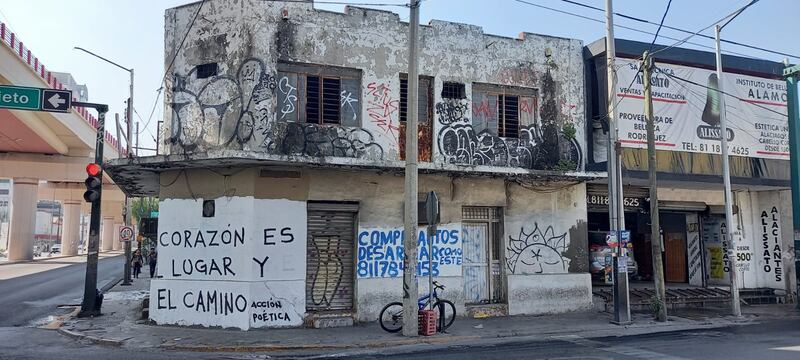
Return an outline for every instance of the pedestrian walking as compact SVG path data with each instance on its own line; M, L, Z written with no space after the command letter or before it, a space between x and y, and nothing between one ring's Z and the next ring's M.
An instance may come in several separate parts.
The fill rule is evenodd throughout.
M153 278L155 275L156 266L157 262L157 253L154 248L148 255L148 261L150 268L150 278Z
M141 272L141 269L143 265L143 260L142 256L141 251L137 249L134 253L133 256L132 263L134 270L133 272L134 278L138 278L138 276Z

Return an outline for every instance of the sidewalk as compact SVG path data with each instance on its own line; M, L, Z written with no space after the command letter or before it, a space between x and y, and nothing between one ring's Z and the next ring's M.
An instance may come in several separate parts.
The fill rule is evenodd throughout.
M800 314L792 304L743 307L744 317L737 319L725 314L729 309L690 309L671 314L668 323L655 323L649 314L635 314L633 324L624 327L610 324L611 314L597 312L589 312L539 316L520 316L478 319L458 317L448 333L430 337L407 338L384 332L376 322L341 328L315 329L269 329L245 331L210 328L192 328L150 325L140 318L142 300L148 291L149 279L139 278L129 287L117 286L107 293L103 305L104 316L93 319L72 319L66 322L59 331L63 334L101 344L133 348L158 348L169 350L216 352L268 352L276 356L316 356L326 354L379 354L389 351L394 354L424 349L464 345L487 345L507 342L540 341L561 337L595 338L613 336L624 336L694 329L706 329L736 325L754 324L760 321L794 316L800 319Z

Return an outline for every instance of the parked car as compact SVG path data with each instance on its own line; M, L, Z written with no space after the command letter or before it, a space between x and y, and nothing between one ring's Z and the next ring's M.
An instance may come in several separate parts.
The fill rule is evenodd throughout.
M50 254L59 253L60 255L61 251L61 244L55 244L51 246L50 250Z

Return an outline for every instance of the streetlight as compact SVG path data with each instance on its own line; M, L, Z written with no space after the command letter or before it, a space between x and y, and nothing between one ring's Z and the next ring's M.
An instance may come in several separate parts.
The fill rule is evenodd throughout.
M122 66L104 57L94 53L81 47L76 47L73 49L82 51L93 56L124 70L130 73L129 96L127 110L127 128L126 132L127 154L130 158L133 154L131 150L132 138L132 125L134 110L133 106L134 92L134 69ZM125 256L126 258L124 272L124 279L122 285L131 285L131 271L130 267L131 257L131 242L125 242ZM126 226L131 226L131 206L129 197L126 194L125 201L125 208L124 217Z

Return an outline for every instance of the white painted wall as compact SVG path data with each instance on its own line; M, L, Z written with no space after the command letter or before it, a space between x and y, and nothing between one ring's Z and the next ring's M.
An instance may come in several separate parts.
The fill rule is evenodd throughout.
M524 275L508 275L509 315L561 313L565 312L590 310L592 306L591 277L587 272L579 274L552 274L528 276Z
M203 199L165 199L160 202L158 246L159 252L158 275L162 277L151 285L151 318L159 323L247 328L254 327L297 326L302 324L305 311L306 243L306 202L281 199L255 199L251 197L223 197L215 199L215 217L202 217ZM190 305L192 297L208 291L229 294L235 298L241 296L247 303L246 311L239 308L232 312L220 313ZM280 307L258 305L271 300L280 302ZM290 315L284 317L281 311Z

